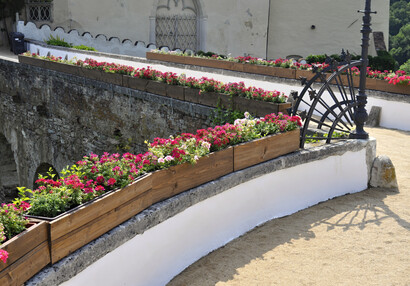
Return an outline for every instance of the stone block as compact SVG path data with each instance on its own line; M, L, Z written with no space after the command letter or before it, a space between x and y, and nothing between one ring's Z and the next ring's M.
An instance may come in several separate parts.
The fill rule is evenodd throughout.
M398 188L397 180L396 175L395 168L392 162L388 156L380 155L374 160L371 172L370 185L371 187L386 188Z

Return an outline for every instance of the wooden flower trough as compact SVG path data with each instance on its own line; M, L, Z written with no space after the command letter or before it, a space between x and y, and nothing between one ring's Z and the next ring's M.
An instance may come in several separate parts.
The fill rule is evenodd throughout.
M0 246L0 249L7 251L9 255L6 263L0 262L0 285L21 285L50 263L49 227L48 223L44 221L31 221L26 230L18 235L7 241Z
M184 64L215 68L223 69L242 72L264 75L286 78L293 79L298 79L301 77L305 77L309 80L315 76L314 72L306 70L300 70L255 64L239 63L206 58L199 58L187 56L183 56L168 54L164 54L152 52L147 52L146 55L147 59ZM410 85L397 85L389 84L388 81L372 78L366 78L366 87L369 89L402 94L410 94ZM359 87L359 76L353 76L353 84L355 87ZM347 85L347 80L342 81Z
M221 150L199 159L196 164L187 163L156 171L143 176L124 188L110 192L92 201L53 218L48 219L39 217L36 218L46 220L50 230L51 263L53 264L95 239L154 204L190 189L228 174L297 150L299 146L300 129L288 132L276 134Z
M286 113L286 110L291 107L291 103L276 103L250 99L236 96L231 98L229 95L212 92L200 93L201 90L182 86L171 85L161 82L133 77L126 75L105 72L57 62L49 61L38 58L19 55L19 61L23 63L79 76L101 81L108 83L148 92L159 95L212 107L223 106L226 108L232 107L243 112L247 111L256 116L264 116L270 113L276 113L281 112ZM222 61L211 60L217 62L224 62ZM156 55L162 55L160 54L152 53Z

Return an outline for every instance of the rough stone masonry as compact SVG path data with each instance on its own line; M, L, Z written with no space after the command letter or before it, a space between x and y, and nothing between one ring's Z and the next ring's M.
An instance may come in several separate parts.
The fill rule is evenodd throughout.
M206 107L131 89L23 64L0 60L0 159L0 201L4 201L4 191L18 185L31 187L39 170L46 166L52 166L58 171L74 163L91 152L98 154L105 152L142 152L146 149L144 141L159 137L165 137L182 132L192 132L197 129L209 126L209 116L211 109ZM7 193L9 197L14 194Z

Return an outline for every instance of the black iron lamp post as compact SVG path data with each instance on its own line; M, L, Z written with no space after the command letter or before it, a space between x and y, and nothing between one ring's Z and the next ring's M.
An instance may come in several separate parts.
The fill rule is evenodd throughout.
M355 110L354 118L356 126L356 130L350 134L350 138L355 139L368 139L369 136L367 132L364 131L364 124L368 118L368 114L365 108L367 101L367 96L365 91L366 87L366 77L368 62L368 58L369 36L372 31L371 27L371 14L376 12L371 12L371 0L366 0L365 9L357 12L364 13L361 34L362 32L362 50L361 59L360 78L359 93L357 96L358 107Z

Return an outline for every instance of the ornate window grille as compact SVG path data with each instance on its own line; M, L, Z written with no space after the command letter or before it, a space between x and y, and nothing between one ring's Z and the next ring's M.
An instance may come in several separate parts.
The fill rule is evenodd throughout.
M178 48L182 50L189 49L195 51L197 48L197 20L196 15L174 15L170 16L156 16L156 38L157 46L166 46L172 49Z
M37 22L52 22L53 18L52 17L52 0L26 0L27 13L27 17L28 21Z

